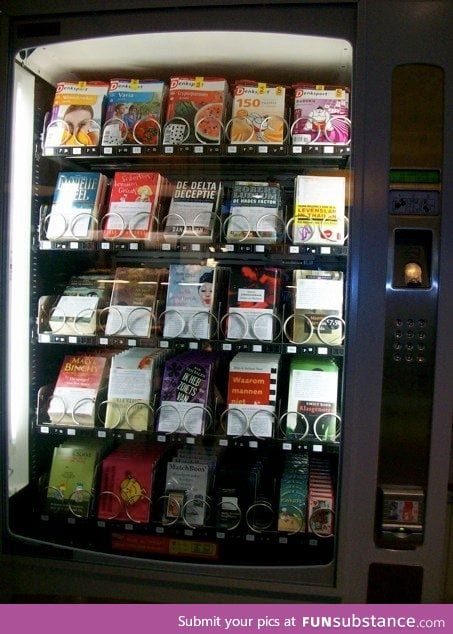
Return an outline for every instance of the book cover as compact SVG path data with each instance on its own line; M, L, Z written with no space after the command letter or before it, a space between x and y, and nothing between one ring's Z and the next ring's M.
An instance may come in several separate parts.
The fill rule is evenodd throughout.
M96 401L99 392L106 380L108 374L109 356L100 354L80 353L65 356L62 363L48 408L48 413L51 423L62 425L76 425L92 427L95 425Z
M115 276L105 328L105 335L136 336L149 337L156 320L156 303L161 291L160 284L166 277L166 270L143 267L116 267Z
M168 462L166 472L165 491L168 501L164 514L164 522L183 521L191 527L204 526L207 508L206 500L208 493L210 466L204 462L172 460Z
M226 223L226 237L228 242L255 243L275 243L281 231L283 224L281 216L281 191L279 185L267 182L257 182L235 181L232 191L229 212L229 217Z
M105 118L102 134L102 146L133 145L158 145L160 138L164 99L167 91L163 81L151 79L111 79L106 99Z
M105 428L128 428L137 431L145 431L152 427L155 405L156 390L160 387L161 370L167 353L160 349L135 347L125 350L112 357L109 376L105 422Z
M214 374L218 359L217 354L201 351L191 351L179 354L166 360L162 379L161 396L157 426L158 431L169 433L174 432L198 435L203 434L211 421L212 401L214 390Z
M294 343L307 343L317 345L323 344L328 345L341 345L344 335L344 328L342 319L343 307L343 273L339 271L307 270L294 270L293 275L294 296L293 307L293 316L291 320L292 330L290 337Z
M213 241L215 225L215 215L218 209L221 191L221 184L214 181L180 180L175 183L164 228L164 234L170 234L173 238L175 234L181 242L189 242L200 243Z
M105 197L107 184L106 176L98 172L59 172L54 192L49 216L45 220L45 232L47 240L91 240L95 237L99 223L99 217Z
M158 172L115 172L111 189L107 213L103 219L103 239L126 240L139 240L150 239L151 233L157 229L158 207L164 186L164 180Z
M294 102L292 132L292 144L339 145L344 145L350 142L349 95L349 88L342 86L306 84L294 84Z
M330 465L327 459L320 456L313 456L310 461L309 474L308 513L308 526L310 532L320 536L325 537L332 535L334 531L334 510L335 498Z
M97 314L109 304L112 287L112 277L110 273L100 271L73 276L55 305L51 308L49 318L49 326L52 332L64 335L94 335L97 329Z
M345 178L334 176L319 176L297 175L295 181L294 211L292 233L294 244L314 244L343 245L345 238Z
M306 532L307 524L307 513L308 481L309 467L308 454L292 454L285 457L282 474L280 482L279 501L278 529L280 532L293 533L302 533Z
M235 83L234 89L232 111L232 120L230 134L231 144L283 144L287 132L287 125L285 121L285 101L286 90L285 86L247 80L240 80Z
M146 523L150 520L152 508L152 495L154 483L155 470L165 450L165 447L141 442L129 442L122 444L108 455L101 463L97 515L98 520L131 521L135 523Z
M81 274L72 276L69 281L64 290L63 295L70 296L95 297L99 299L99 307L106 307L109 303L112 290L113 276L109 270L92 270Z
M168 337L175 337L205 339L210 339L213 322L212 315L217 281L216 277L216 267L185 264L187 265L171 264L169 270L165 318L163 336Z
M291 359L290 365L286 425L286 437L293 438L309 437L324 440L334 440L336 435L336 421L335 416L325 416L321 419L324 414L336 414L337 410L338 386L338 367L334 360L304 357L296 357Z
M45 133L44 150L62 146L98 146L99 142L104 103L109 86L108 82L96 81L64 81L57 84L49 122Z
M95 483L96 469L100 453L98 445L92 441L84 442L67 441L54 448L47 491L47 508L50 513L63 513L70 516L85 517L89 515L92 506Z
M279 330L278 307L281 285L280 270L274 267L262 266L236 266L231 268L228 295L228 315L226 336L230 339L242 339L268 341L272 341L275 335Z
M181 76L183 77L171 77L166 112L166 123L164 129L164 144L174 145L185 144L198 144L221 143L228 90L228 85L225 79L213 77Z
M253 435L260 437L272 437L274 429L274 416L277 397L277 383L280 355L268 353L239 353L233 357L230 363L228 382L228 405L227 434L236 436Z

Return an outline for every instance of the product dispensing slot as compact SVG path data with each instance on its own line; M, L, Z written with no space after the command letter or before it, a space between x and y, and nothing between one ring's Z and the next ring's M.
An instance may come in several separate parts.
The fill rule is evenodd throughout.
M432 265L432 246L433 238L431 230L419 229L396 229L394 232L394 251L393 274L392 286L397 289L402 288L423 289L427 289L431 287Z

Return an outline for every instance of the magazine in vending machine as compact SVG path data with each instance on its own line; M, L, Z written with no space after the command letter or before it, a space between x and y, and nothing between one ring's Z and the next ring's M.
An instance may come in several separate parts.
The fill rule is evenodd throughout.
M448 118L442 107L409 109L421 76L440 105L453 103L443 72L449 63L440 45L416 46L410 29L401 27L401 15L426 33L445 26L451 7L439 1L439 13L421 16L428 2L373 3L361 0L346 2L152 2L68 7L57 15L50 3L2 3L3 112L4 282L2 457L2 559L9 564L4 597L78 597L82 577L85 598L150 602L437 602L442 596L443 539L448 462L450 397L444 387L451 367L447 323L451 291L442 283L452 254L444 237L452 221L444 211L452 191L445 175L452 156L443 140ZM423 151L422 130L432 130L429 154ZM399 36L387 33L390 20ZM52 593L43 581L52 575Z

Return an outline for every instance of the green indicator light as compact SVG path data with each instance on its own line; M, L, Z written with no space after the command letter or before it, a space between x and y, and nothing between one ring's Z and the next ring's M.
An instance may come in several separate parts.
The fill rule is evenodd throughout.
M411 169L390 169L390 183L421 183L440 184L441 180L440 170L422 169L417 170Z

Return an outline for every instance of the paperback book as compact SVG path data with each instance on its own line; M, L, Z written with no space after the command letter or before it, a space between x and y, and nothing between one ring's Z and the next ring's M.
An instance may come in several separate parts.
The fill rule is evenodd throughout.
M158 145L160 138L164 101L166 93L166 87L163 81L151 79L111 79L106 100L105 119L102 135L102 146L133 145Z
M233 186L228 219L226 221L226 236L227 242L256 243L275 243L282 232L283 221L281 215L282 210L280 185L267 182L258 182L236 181Z
M285 121L285 108L286 90L285 86L247 80L238 80L235 84L234 89L230 138L232 144L277 144L281 145L284 141L287 133L287 125Z
M273 436L275 428L275 411L277 399L277 382L280 359L280 355L268 353L237 353L230 362L228 385L227 434L235 436L251 435L268 438Z
M110 368L105 419L105 428L121 428L132 429L136 431L145 431L152 428L156 403L157 392L160 386L163 363L167 355L166 351L159 349L134 347L115 354L112 358Z
M211 488L211 482L215 467L216 461L215 455L208 455L196 446L185 451L178 450L177 455L167 464L165 482L165 498L167 502L164 511L163 523L184 523L190 527L196 528L204 525L210 510L209 503L207 499Z
M300 244L343 245L345 238L345 178L334 176L320 176L297 175L295 181L294 211L292 233L293 243Z
M161 392L161 398L157 423L157 431L168 433L179 433L195 435L203 435L212 422L213 400L215 392L215 372L219 357L214 353L199 351L191 351L179 354L166 360L163 373Z
M105 335L149 337L156 325L157 309L161 292L161 286L167 279L167 269L158 269L143 267L117 267L112 291L111 300L105 327Z
M309 467L308 454L302 453L294 453L285 457L282 474L280 482L279 501L278 531L294 534L295 533L305 533L307 528L307 513L308 483Z
M272 341L279 331L278 305L280 296L281 282L280 270L274 267L262 266L236 266L231 268L228 295L228 311L226 337L233 340L249 340Z
M99 172L60 172L57 179L49 215L44 220L45 239L53 241L63 241L92 240L96 238L99 225L99 218L102 211L107 189L107 177Z
M50 311L49 320L49 326L52 332L64 335L95 335L97 328L97 317L100 312L109 305L112 288L112 275L107 272L100 271L73 276L56 303Z
M96 482L96 471L98 462L100 458L100 446L93 441L82 441L76 442L71 440L63 443L54 448L47 490L47 509L51 513L80 517L87 517L91 511L93 499L93 494Z
M147 523L151 520L153 490L156 470L165 450L165 446L134 441L128 441L111 452L101 463L97 513L98 520L111 520L138 523Z
M108 82L96 81L64 81L57 83L55 95L50 116L50 120L46 130L44 142L44 152L48 151L52 152L54 147L65 146L83 147L88 146L99 146L101 125L104 105L109 85Z
M294 104L292 130L292 142L296 145L312 144L317 145L347 145L350 140L349 97L349 88L342 86L306 84L302 83L294 85Z
M313 533L322 537L327 537L332 535L334 531L334 502L335 498L330 465L327 459L320 456L313 456L310 461L309 483L308 504L308 522L309 532Z
M180 242L207 243L212 243L214 238L215 223L221 192L221 184L214 181L180 181L175 182L167 217L165 221L164 234L173 237L177 237Z
M199 265L188 265L172 264L169 269L166 306L163 336L171 338L179 337L183 338L210 339L215 323L212 316L212 309L215 304L216 288L218 281L218 268Z
M109 240L131 241L138 240L149 240L156 231L159 224L159 206L166 193L166 181L158 172L115 172L109 198L108 210L103 219L102 226L104 239Z
M228 94L228 85L226 79L214 77L184 76L171 78L167 104L163 143L169 145L192 144L217 144L221 142Z
M338 367L333 360L305 357L294 357L290 363L288 396L285 434L287 438L300 439L306 437L323 441L334 441L337 433L337 421L336 417L338 393Z
M344 330L342 318L343 308L343 273L339 271L313 270L295 270L293 274L294 298L291 340L296 343L307 343L317 345L339 345L343 342Z
M95 426L96 410L96 404L99 393L107 382L110 355L104 354L94 353L81 353L65 356L62 363L50 401L47 412L51 423L59 425L73 425L91 427Z

